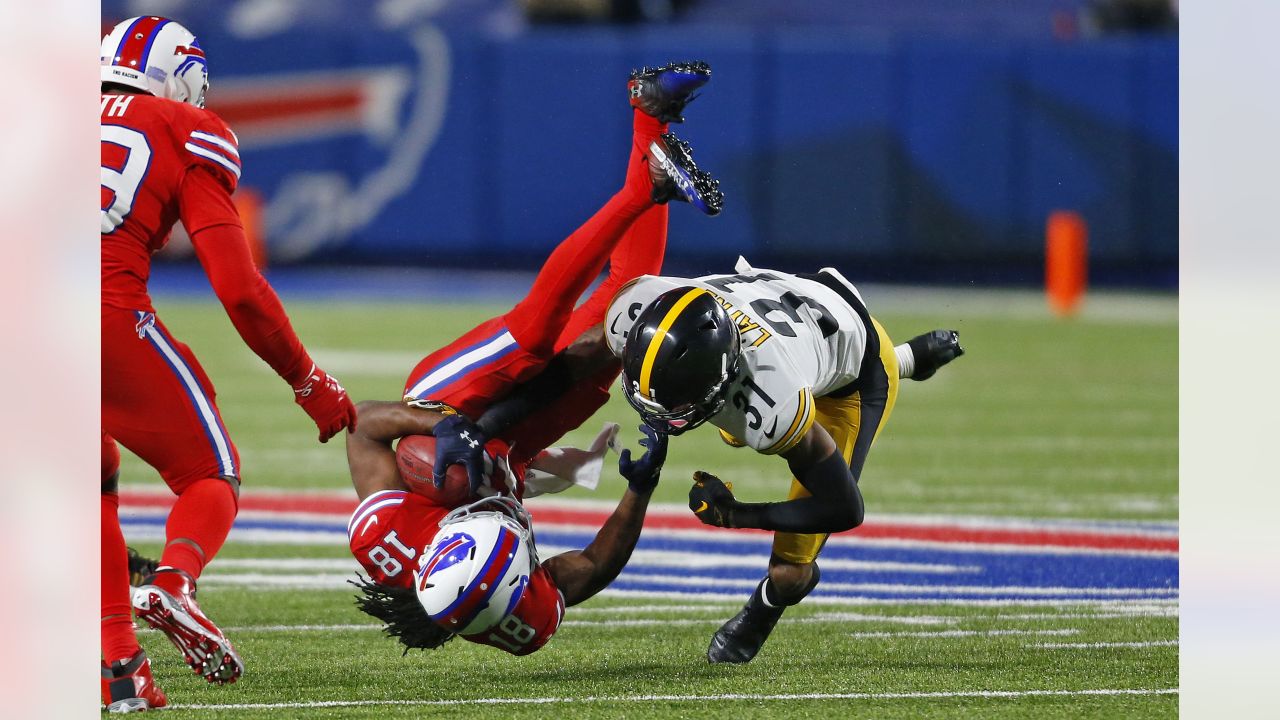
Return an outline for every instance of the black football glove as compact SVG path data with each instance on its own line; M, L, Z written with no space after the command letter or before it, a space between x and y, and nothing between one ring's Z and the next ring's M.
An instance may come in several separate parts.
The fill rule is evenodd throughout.
M717 477L701 471L696 471L693 477L695 481L689 492L689 507L703 524L719 527L733 527L733 510L738 504L732 492L732 483L726 484Z
M467 472L470 489L473 494L477 491L484 479L485 438L477 426L461 414L446 416L437 423L433 431L436 443L433 483L437 489L443 488L448 467L452 465L463 465Z
M632 461L630 449L623 449L620 454L618 465L620 474L627 479L630 489L638 494L644 495L652 491L658 483L667 452L667 435L659 433L647 425L643 424L638 428L646 437L639 441L640 445L646 448L646 452L637 460Z
M915 360L915 369L910 378L916 381L926 380L933 376L938 369L965 353L960 345L957 331L952 330L938 329L918 336L908 341Z

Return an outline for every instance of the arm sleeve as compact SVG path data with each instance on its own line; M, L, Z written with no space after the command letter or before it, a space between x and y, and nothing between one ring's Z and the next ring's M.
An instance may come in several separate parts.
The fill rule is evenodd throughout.
M212 172L195 166L185 175L180 192L180 212L183 223L191 235L193 246L215 292L244 342L291 386L301 384L309 374L312 362L293 329L283 307L275 293L254 265L249 248L227 188Z
M812 495L782 502L764 503L735 503L732 512L732 526L798 533L824 533L841 532L861 525L864 518L864 504L857 482L843 458L838 452L832 452L829 456L798 475L801 482Z

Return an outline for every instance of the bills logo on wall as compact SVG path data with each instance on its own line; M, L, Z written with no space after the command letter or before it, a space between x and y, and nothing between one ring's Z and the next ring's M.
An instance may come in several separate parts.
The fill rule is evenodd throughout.
M265 224L273 255L284 261L297 260L338 244L367 228L390 204L411 191L430 151L440 136L448 105L451 60L449 42L442 32L429 26L413 30L407 38L414 54L412 63L371 65L359 68L268 73L214 80L208 105L234 129L247 158L248 183L262 189L266 203ZM309 168L308 158L322 160ZM287 153L290 157L276 160L277 153ZM257 157L266 161L255 167Z

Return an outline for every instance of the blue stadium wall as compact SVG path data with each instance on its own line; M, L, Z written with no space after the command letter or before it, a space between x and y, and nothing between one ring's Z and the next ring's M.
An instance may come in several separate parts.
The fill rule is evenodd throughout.
M1044 219L1054 209L1078 210L1089 223L1093 278L1097 283L1173 287L1177 279L1178 96L1176 39L1128 39L1063 43L1045 39L933 38L852 33L695 27L537 30L508 34L456 22L367 23L355 34L338 22L312 22L264 33L206 19L196 27L212 68L211 108L224 113L241 134L246 185L264 197L268 241L278 262L535 267L548 250L620 187L631 127L623 83L630 67L693 56L712 62L715 79L675 129L694 144L698 161L722 179L727 209L714 220L677 206L672 214L668 268L692 272L726 270L739 252L757 264L796 269L836 264L862 280L1034 283L1042 272Z

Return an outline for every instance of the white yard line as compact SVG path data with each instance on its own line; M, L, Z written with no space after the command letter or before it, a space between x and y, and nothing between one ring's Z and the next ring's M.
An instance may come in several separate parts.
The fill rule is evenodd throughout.
M622 605L606 607L575 607L572 611L573 615L592 614L637 614L655 612L690 613L703 612L722 612L728 610L737 610L739 606L735 604L719 603L720 604L672 605L653 604L649 605Z
M170 705L174 709L244 710L265 709L294 709L378 706L436 706L628 703L733 701L874 700L907 699L948 699L963 698L986 699L1011 699L1031 697L1144 696L1179 694L1178 688L1110 688L1103 689L1053 690L989 690L883 693L749 694L681 695L630 695L579 697L486 698L436 700L370 700L219 704L186 704Z
M827 612L816 614L810 618L804 619L816 622L876 622L896 624L919 625L943 625L956 624L968 619L962 616L920 616L856 613L849 612ZM797 620L788 620L792 622Z
M670 566L693 568L757 567L763 571L763 559L760 557L714 553L639 550L634 552L629 562L629 567ZM361 569L354 559L312 558L279 558L245 559L217 559L214 571L233 569L314 571L355 571ZM905 572L925 574L974 574L982 571L982 567L928 563L864 561L835 559L822 562L824 568L868 572ZM538 553L543 557L553 557L572 548L540 544Z
M1178 608L1175 604L1157 605L1130 605L1106 602L1098 606L1097 612L1047 612L986 615L914 615L828 611L816 613L810 618L815 621L846 622L881 622L895 624L951 624L968 621L991 622L1039 620L1122 619L1137 617L1178 617ZM622 605L606 607L576 607L568 612L573 617L588 615L630 615L650 613L668 613L677 615L711 613L721 613L739 610L740 604L722 604ZM1079 609L1078 605L1070 606Z
M917 625L954 625L963 622L991 622L993 618L956 616L920 616L852 613L819 613L812 616L788 619L788 624L873 623ZM938 637L942 638L1017 635L1077 635L1081 630L1074 628L1029 630L1021 629L960 630L910 632L890 631L849 633L852 638ZM718 610L719 615L706 618L643 618L596 620L576 619L586 609L570 611L571 618L563 622L563 627L617 627L692 626L722 623L728 610ZM322 632L365 631L380 630L383 625L368 623L342 623L338 624L274 624L231 626L223 629L229 632ZM1150 645L1177 644L1177 640L1143 643L1117 643L1043 644L1034 647L1140 647ZM1092 615L1073 615L1073 619L1100 619Z
M1024 599L936 598L851 598L811 596L803 601L807 605L846 606L932 606L983 607L1019 607L1024 606L1074 608L1097 606L1110 609L1137 605L1146 606L1161 604L1177 607L1178 598L1083 598L1061 599L1028 598ZM712 599L705 593L674 591L656 591L607 588L598 595L604 597L646 599L655 600L660 599L680 601L705 601Z
M983 437L981 446L983 453L1057 453L1069 450L1085 452L1104 451L1116 451L1138 453L1177 453L1180 441L1176 435L1160 435L1138 436L1127 434L1123 437L1076 435L1020 435L1012 434L996 438ZM893 438L895 450L925 449L936 452L947 450L963 450L975 447L975 437L931 435L927 437L911 436Z
M1164 640L1160 641L1116 642L1070 643L1045 643L1028 645L1027 647L1050 649L1084 649L1107 648L1135 648L1179 646L1179 640Z
M1044 518L991 515L958 515L923 513L875 513L868 521L893 524L938 525L985 528L1048 530L1075 530L1158 536L1177 536L1177 520L1100 520L1080 518ZM616 507L616 499L567 498L551 495L532 499L526 504L535 515L539 508L548 508L610 512ZM310 497L350 501L353 509L357 501L351 489L323 490L256 486L244 490L243 497L268 496ZM124 483L120 488L122 493L151 496L172 499L172 493L161 483ZM649 516L666 514L685 516L690 512L682 503L651 503L648 509ZM148 508L137 514L164 514L164 509ZM131 511L126 502L121 511L122 517L127 517ZM1065 471L1050 469L1045 471L1052 476L1062 475ZM987 488L974 492L990 492Z
M861 538L854 535L847 537L831 537L828 542L829 547L861 547L885 549L908 549L935 550L958 553L975 552L1002 554L1137 556L1178 558L1177 550L1140 550L1039 545L995 544L880 538ZM335 526L333 530L305 530L233 528L228 541L245 544L299 545L346 547L349 542L344 529ZM725 532L709 537L709 530L645 529L645 537L705 541L709 539L732 544L763 544L769 540L768 535ZM165 540L165 528L161 525L129 525L127 514L122 514L126 527L126 536L130 541ZM580 525L555 525L556 532L575 532L592 535L600 529L596 526ZM762 564L767 555L761 554L755 564Z
M380 350L359 350L320 347L311 349L311 353L318 363L336 375L359 375L388 376L403 378L423 359L424 354L420 351Z
M358 631L379 631L385 626L365 623L357 624L310 624L288 625L260 625L230 626L222 628L226 632L240 632L244 633L263 632L335 632Z
M1074 628L1030 630L1007 629L987 630L956 630L905 632L858 632L848 633L848 636L859 639L931 638L958 638L981 637L1016 636L1066 636L1079 634L1081 630Z
M1033 613L989 616L982 619L995 622L1030 620L1036 621L1066 619L1123 619L1137 617L1153 617L1176 618L1180 615L1176 607L1160 608L1146 609L1139 612L1126 612L1122 610L1113 612L1085 613Z
M1177 598L1130 597L1086 598L1020 598L1016 599L954 598L883 598L818 596L805 598L805 605L843 607L882 606L905 607L921 606L988 607L1040 607L1061 608L1102 607L1119 609L1136 605L1146 606L1155 603L1167 603L1172 607L1177 607ZM638 590L607 588L597 595L603 598L682 601L687 602L725 602L739 602L746 596L729 591L715 594L677 591ZM259 592L301 589L341 592L354 590L350 585L340 584L337 580L345 580L346 576L314 582L292 584L288 582L260 583L245 585L218 582L217 575L202 575L202 587L208 592L218 592L232 587L237 591Z
M1084 588L1028 586L924 585L915 584L827 582L822 587L833 592L905 592L924 594L1015 595L1030 597L1056 595L1109 598L1114 597L1150 599L1154 597L1176 597L1178 590L1171 588L1114 588L1110 587ZM287 574L251 573L223 573L214 571L201 577L204 585L233 585L254 587L345 588L353 576L345 574L321 573L291 573ZM677 575L628 574L624 572L621 579L677 586L690 586L703 588L752 589L760 582L756 578L723 578Z

